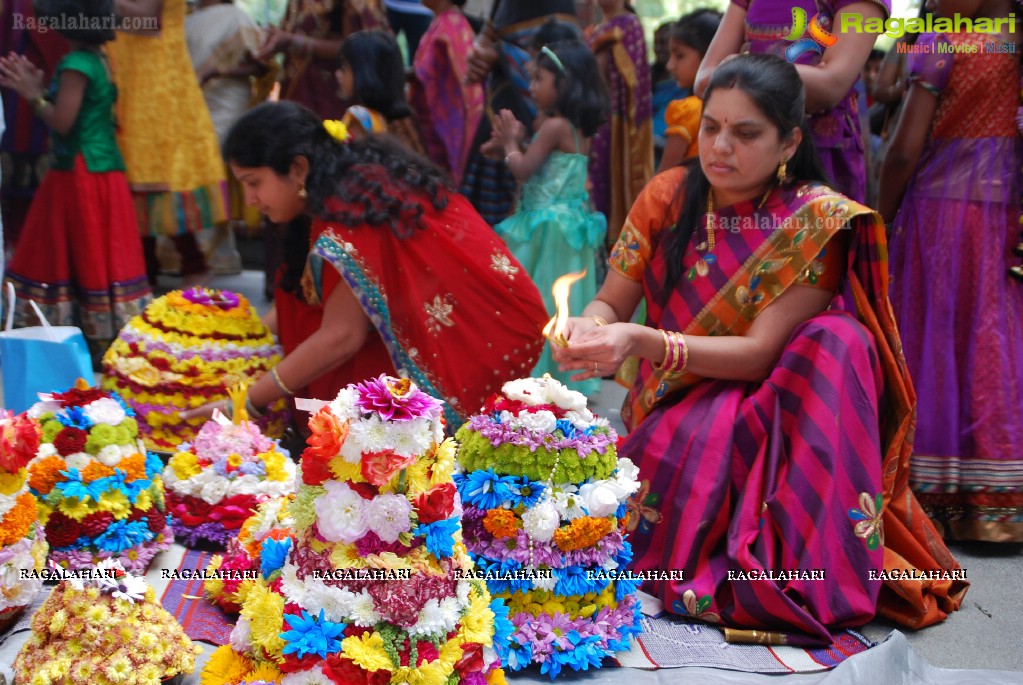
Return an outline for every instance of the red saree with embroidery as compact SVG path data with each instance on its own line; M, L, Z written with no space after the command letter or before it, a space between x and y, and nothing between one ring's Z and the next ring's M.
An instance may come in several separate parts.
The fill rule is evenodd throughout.
M760 383L664 376L644 360L622 412L631 432L619 453L639 465L642 488L629 506L635 569L685 569L685 580L650 582L644 586L674 612L729 627L773 631L792 644L831 644L834 631L868 622L877 613L913 628L936 623L958 607L969 584L950 578L958 566L908 488L915 399L887 298L887 255L883 225L875 213L824 186L810 184L773 192L762 210L748 202L718 211L717 245L711 258L691 247L684 259L684 276L673 291L664 291L666 265L660 230L677 220L676 191L685 176L681 168L657 176L635 204L611 257L611 269L642 283L648 304L648 325L693 335L742 335L762 310L793 285L824 287L837 293L830 309L797 326L770 376ZM938 572L938 580L882 580L900 570ZM694 233L693 246L707 239L703 225Z
M322 305L334 287L347 286L355 293L376 331L357 354L345 364L324 374L307 391L309 396L331 401L342 386L385 372L412 379L422 390L445 401L445 414L450 428L456 428L507 381L528 375L544 346L541 330L548 317L539 291L502 241L462 195L450 193L445 210L437 211L424 196L421 228L408 228L408 236L399 236L388 227L350 226L319 220L313 221L312 244L305 279L305 302L291 295L278 301L279 331L287 354L322 325ZM365 166L357 172L387 184L383 169ZM346 211L345 203L334 199L327 208L336 215Z

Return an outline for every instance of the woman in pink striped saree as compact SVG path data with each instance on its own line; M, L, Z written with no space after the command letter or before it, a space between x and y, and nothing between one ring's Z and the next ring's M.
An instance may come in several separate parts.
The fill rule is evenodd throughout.
M804 93L795 67L773 56L743 55L719 66L707 91L699 136L700 161L656 176L636 202L611 256L608 280L580 318L569 319L568 346L555 354L565 369L578 369L580 379L611 374L630 356L640 357L639 370L622 413L630 432L619 453L637 463L642 488L631 503L629 517L635 570L684 569L684 580L649 581L643 586L674 612L734 629L756 629L756 639L800 644L830 644L836 631L868 622L877 612L911 627L930 625L958 608L967 587L959 568L907 487L915 399L888 302L885 228L875 212L829 189L804 124ZM627 324L642 297L649 303L647 325Z

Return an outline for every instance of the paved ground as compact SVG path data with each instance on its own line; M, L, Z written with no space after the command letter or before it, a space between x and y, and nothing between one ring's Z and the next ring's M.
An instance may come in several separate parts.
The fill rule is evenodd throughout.
M952 545L953 553L965 569L972 584L961 610L939 625L915 632L901 627L913 648L925 660L937 667L1023 671L1023 586L1023 545L1001 545L978 543L961 543ZM263 272L245 271L241 275L211 277L206 283L211 287L224 288L245 294L261 312L269 307L262 294ZM594 410L610 419L621 429L619 410L625 390L610 381L605 381L602 390L591 399ZM870 639L881 641L896 625L878 619L861 630ZM180 286L180 279L161 277L161 290Z

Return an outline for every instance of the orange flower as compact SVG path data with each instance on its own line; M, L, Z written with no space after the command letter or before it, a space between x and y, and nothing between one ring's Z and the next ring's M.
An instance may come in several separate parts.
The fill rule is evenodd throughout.
M57 456L51 456L29 465L29 482L30 487L43 495L49 494L55 484L67 480L59 472L67 469L67 464L63 459Z
M95 461L91 461L81 472L81 477L83 482L90 482L114 475L114 469Z
M610 533L613 528L612 518L581 517L573 521L567 526L560 529L554 533L554 542L561 550L566 552L574 550L588 548L594 545L601 539Z
M121 460L118 465L117 468L125 472L127 481L130 482L146 478L145 463L145 459L142 454L134 454Z
M15 505L6 515L0 523L0 546L5 546L13 544L26 536L32 524L37 518L37 503L34 496L26 492L18 497Z
M349 430L347 421L342 424L330 410L329 405L325 405L315 414L310 417L308 425L312 433L307 441L308 445L305 452L317 457L328 460L338 455Z
M520 527L520 522L515 513L507 509L491 509L486 514L483 521L484 528L493 535L498 538L508 538L516 536L517 531Z
M367 481L379 487L385 487L398 472L414 463L417 457L413 455L403 457L390 450L386 450L378 452L370 452L362 454L361 473Z

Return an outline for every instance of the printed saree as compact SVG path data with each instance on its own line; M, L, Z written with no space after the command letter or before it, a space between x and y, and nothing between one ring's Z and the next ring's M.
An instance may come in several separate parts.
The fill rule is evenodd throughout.
M884 226L875 213L822 185L808 184L774 192L761 211L748 201L719 211L717 245L712 262L691 248L685 257L682 281L672 292L664 291L666 264L659 237L679 214L675 193L686 172L681 167L657 176L635 204L611 257L611 269L642 283L649 307L648 325L693 335L742 335L761 311L794 284L814 285L834 268L839 232L850 229L845 274L831 307L797 327L768 379L760 383L663 376L644 359L622 414L631 431L620 452L638 464L642 488L629 505L636 569L685 568L683 581L650 582L643 588L657 595L672 611L725 626L775 632L791 644L831 643L833 631L868 622L876 613L916 629L939 621L958 608L969 584L953 578L959 568L908 487L915 400L889 304ZM937 578L903 580L904 573L927 572ZM753 579L765 572L795 575L786 579ZM699 227L693 245L706 239L706 228Z
M534 366L545 342L540 332L548 317L538 290L504 244L463 196L451 193L446 208L437 212L424 198L422 227L401 238L389 228L353 227L314 221L314 239L305 280L306 299L316 305L327 298L329 284L343 282L354 292L377 332L366 345L382 345L387 354L375 374L387 372L410 378L426 392L445 401L445 416L452 430L480 408L488 396L499 391L504 382L527 375ZM382 168L368 166L357 171L371 182L389 183ZM346 382L356 382L366 377L345 379L335 376L334 394ZM327 209L334 213L344 213L345 204L334 199ZM365 364L360 373L371 370Z

